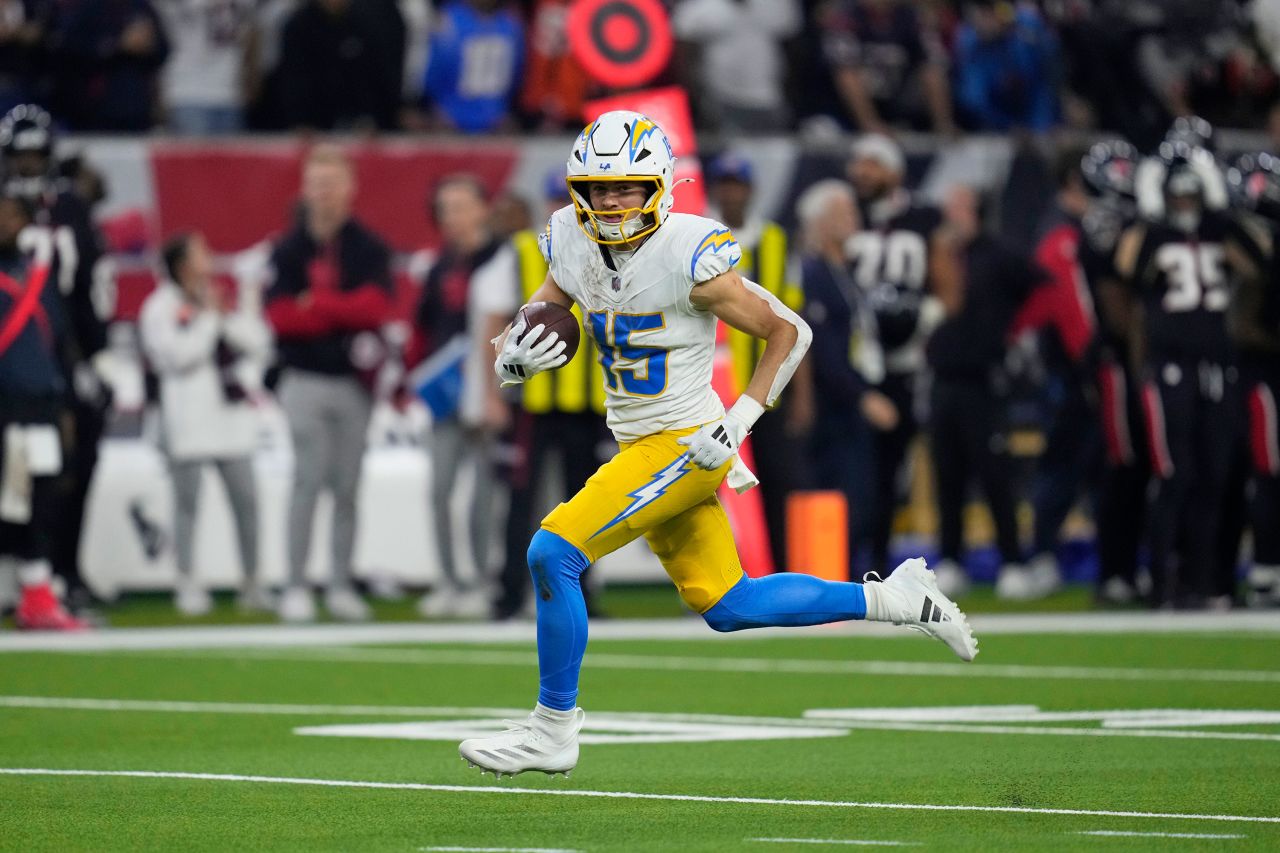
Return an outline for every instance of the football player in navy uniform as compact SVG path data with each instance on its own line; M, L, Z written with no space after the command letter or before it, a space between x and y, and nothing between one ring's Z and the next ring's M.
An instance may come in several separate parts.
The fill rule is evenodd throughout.
M64 459L56 491L59 510L52 514L58 528L51 533L53 570L66 582L69 605L79 610L93 601L79 574L78 551L88 489L97 458L110 392L94 357L105 351L107 320L114 311L114 293L109 281L95 278L95 267L103 251L86 203L57 172L54 125L50 114L36 105L15 106L0 121L0 167L4 192L24 199L34 208L36 224L52 231L54 251L51 275L61 297L67 325L58 342L58 359L68 385L64 418L71 428L64 432Z
M1280 158L1266 153L1241 155L1226 175L1234 203L1250 213L1260 232L1258 243L1266 253L1266 275L1243 283L1232 304L1231 331L1240 351L1247 407L1249 453L1252 470L1250 513L1254 542L1254 559L1247 578L1249 603L1259 606L1280 604L1280 530L1275 521L1280 518L1280 428L1277 424L1277 400L1280 396L1280 264L1276 263L1276 240L1280 233Z
M897 426L873 433L874 499L870 508L851 507L853 513L868 513L856 527L863 542L850 543L851 549L870 544L872 569L883 571L888 567L888 548L894 514L905 490L904 477L907 452L919 428L914 412L918 378L924 365L924 345L931 331L959 307L958 269L951 251L938 249L942 216L938 208L917 204L904 186L905 160L899 145L884 135L867 134L855 142L847 171L858 197L863 228L847 245L852 276L874 311L886 372L878 390L891 400L898 410ZM950 595L958 594L967 583L961 567L945 561L934 568L940 587Z
M1144 374L1143 402L1154 485L1150 492L1148 527L1153 604L1202 606L1231 584L1219 575L1234 568L1219 560L1219 540L1239 424L1242 388L1236 356L1226 322L1233 284L1257 279L1261 274L1254 242L1234 218L1210 204L1217 167L1206 150L1169 144L1150 184L1161 187L1157 193L1139 194L1140 208L1149 220L1132 225L1121 238L1116 255L1116 270L1131 289L1136 309L1135 332Z
M1134 182L1140 156L1136 148L1124 141L1097 142L1084 156L1080 169L1092 196L1081 225L1080 261L1097 312L1095 382L1096 402L1102 433L1104 454L1096 511L1097 544L1099 560L1098 597L1113 604L1129 603L1138 595L1137 569L1145 519L1146 489L1149 473L1141 404L1141 378L1131 357L1134 308L1113 263L1120 236L1135 220Z

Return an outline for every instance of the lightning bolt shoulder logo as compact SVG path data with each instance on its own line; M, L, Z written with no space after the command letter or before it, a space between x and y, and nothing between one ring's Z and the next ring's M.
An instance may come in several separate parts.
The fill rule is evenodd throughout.
M718 253L723 249L731 253L738 250L738 245L729 228L720 228L713 230L704 236L693 252L690 268L690 277L696 279L696 270L699 259L706 253ZM732 259L730 265L735 265L740 258L740 254Z
M632 499L631 503L589 538L595 537L635 514L661 497L678 481L690 471L690 461L687 454L683 454L671 463L651 476L649 482L643 486L631 492L626 496Z

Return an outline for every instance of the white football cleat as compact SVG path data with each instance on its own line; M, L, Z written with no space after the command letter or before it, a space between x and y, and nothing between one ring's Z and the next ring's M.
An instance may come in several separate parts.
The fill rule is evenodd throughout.
M279 600L277 613L282 622L296 624L314 622L317 617L315 600L310 589L304 586L291 586L286 588Z
M417 609L420 616L425 619L447 618L452 616L456 599L460 593L453 585L447 583L425 594L418 602Z
M362 622L369 621L372 616L372 611L364 599L349 586L329 587L325 592L324 599L325 608L334 619L345 622Z
M1021 564L1010 563L1002 565L999 571L995 588L997 599L1017 601L1029 601L1040 597L1037 581L1030 570Z
M875 621L885 621L904 626L937 638L946 644L963 660L970 661L978 654L978 643L969 626L965 615L952 601L939 590L936 578L921 557L905 560L895 569L888 579L880 580L876 577L865 581L868 605L867 619Z
M264 588L254 581L246 581L242 586L236 600L237 608L242 612L248 613L257 612L275 612L279 603L269 589Z
M577 764L579 753L578 736L585 718L585 712L578 707L566 724L558 725L534 712L524 721L505 721L509 727L506 731L492 736L464 740L459 747L460 756L471 766L493 773L499 779L504 775L512 776L527 771L540 771L549 775L563 773L567 777Z
M1057 592L1062 588L1063 582L1062 574L1056 556L1050 553L1038 555L1031 560L1028 568L1037 597L1047 597Z
M181 615L188 617L197 617L207 615L213 609L213 600L208 590L191 578L181 578L178 583L174 598L175 606Z

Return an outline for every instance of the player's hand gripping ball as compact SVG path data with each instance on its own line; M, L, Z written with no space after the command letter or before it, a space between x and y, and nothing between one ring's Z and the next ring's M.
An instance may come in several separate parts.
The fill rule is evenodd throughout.
M520 310L495 363L495 371L503 388L519 384L540 372L561 367L576 353L580 340L580 330L576 319L570 310L554 303L540 302L527 305Z

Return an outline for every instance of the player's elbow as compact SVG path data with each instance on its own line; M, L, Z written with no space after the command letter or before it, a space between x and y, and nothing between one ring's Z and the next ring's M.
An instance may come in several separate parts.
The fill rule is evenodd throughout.
M813 336L812 330L806 321L801 318L797 317L795 328L797 333L797 337L793 347L798 357L803 357L807 352L812 344Z

